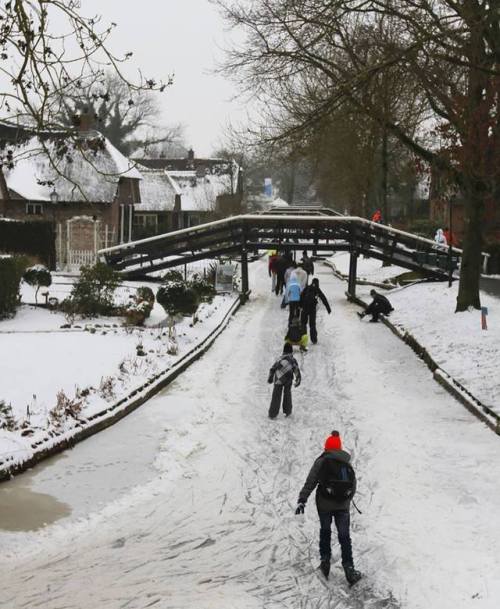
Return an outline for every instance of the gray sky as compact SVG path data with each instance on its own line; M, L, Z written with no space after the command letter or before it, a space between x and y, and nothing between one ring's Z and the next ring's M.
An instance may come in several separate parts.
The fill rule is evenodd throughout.
M193 146L196 156L208 155L216 148L223 134L224 127L229 121L238 122L244 120L245 112L239 103L231 100L235 92L232 84L220 76L208 73L222 56L222 51L227 35L224 31L224 24L215 7L205 0L82 0L81 13L86 16L101 14L105 23L116 22L117 26L108 44L116 53L134 51L127 70L141 68L145 75L166 79L170 73L174 73L174 84L159 96L165 123L183 123L186 127L186 144Z

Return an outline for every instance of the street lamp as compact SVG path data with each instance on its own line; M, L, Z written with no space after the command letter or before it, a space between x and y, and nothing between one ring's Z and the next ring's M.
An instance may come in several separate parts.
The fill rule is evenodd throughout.
M50 199L52 210L52 219L54 242L54 252L53 269L56 270L57 255L56 254L56 244L57 238L56 229L55 208L59 201L59 195L56 190L54 185L52 192L51 190L50 195Z

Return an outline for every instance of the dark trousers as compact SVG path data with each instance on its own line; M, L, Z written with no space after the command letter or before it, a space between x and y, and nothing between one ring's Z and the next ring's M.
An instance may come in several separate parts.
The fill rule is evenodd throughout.
M289 321L290 321L294 318L299 316L300 312L300 301L296 301L294 302L290 302L288 303L289 309Z
M321 560L330 560L331 556L331 532L332 518L334 519L338 535L338 539L341 549L342 565L353 565L352 551L352 547L350 535L350 514L349 510L335 510L327 512L318 512L320 523L320 532L319 547Z
M283 411L287 416L291 414L292 410L291 384L286 385L274 384L273 391L269 411L269 417L274 418L278 415L280 408L283 395Z
M378 321L380 313L381 313L385 312L383 311L384 307L381 307L378 303L374 302L371 302L367 307L365 311L365 314L371 314L372 316L372 320L374 321Z
M309 321L309 333L312 343L317 343L316 313L316 308L308 311L303 309L301 316L301 321L303 325L307 328L307 324Z
M283 293L284 285L284 273L277 273L276 280L276 285L275 292L276 290L276 295L278 295Z

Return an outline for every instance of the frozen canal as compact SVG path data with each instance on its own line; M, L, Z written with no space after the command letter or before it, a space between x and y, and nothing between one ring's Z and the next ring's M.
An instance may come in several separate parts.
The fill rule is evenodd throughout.
M500 489L500 439L477 421L434 382L427 368L383 326L360 322L344 295L345 286L318 265L320 284L334 308L330 317L319 304L319 343L299 358L304 382L294 393L293 417L271 421L267 417L271 388L266 382L268 369L282 347L287 315L271 292L264 262L252 268L252 296L207 354L161 394L125 420L62 455L0 487L0 606L10 609L146 609L325 609L329 608L494 609L500 597ZM348 589L340 566L338 549L334 544L334 563L328 584L316 574L318 523L313 497L307 505L305 519L293 515L297 496L312 463L332 427L340 430L358 474L357 504L364 514L352 513L355 563L365 576L358 588Z

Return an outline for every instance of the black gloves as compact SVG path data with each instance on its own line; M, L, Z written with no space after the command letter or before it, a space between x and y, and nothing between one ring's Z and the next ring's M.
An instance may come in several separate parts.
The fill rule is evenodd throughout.
M299 515L304 514L305 504L301 502L299 502L297 506L295 511L295 515Z
M270 384L272 384L274 380L274 373L270 373L268 377L267 382Z

